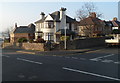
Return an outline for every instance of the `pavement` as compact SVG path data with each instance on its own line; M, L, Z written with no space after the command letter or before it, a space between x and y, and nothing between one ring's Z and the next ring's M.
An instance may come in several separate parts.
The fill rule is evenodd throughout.
M19 49L21 50L16 52L31 54L46 55L57 55L55 56L63 55L67 55L67 54L71 55L80 53L84 53L98 51L100 49L104 48L102 47L94 47L90 48L81 49L69 50L58 50L44 51L39 51L27 50Z

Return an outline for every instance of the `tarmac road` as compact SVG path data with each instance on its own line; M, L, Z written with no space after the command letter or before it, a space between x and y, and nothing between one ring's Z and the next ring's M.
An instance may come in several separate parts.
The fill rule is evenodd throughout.
M78 53L73 54L59 55L59 53L58 51L58 55L53 55L48 53L45 55L39 54L35 54L32 52L25 52L25 50L17 49L3 49L2 52L2 81L120 81L120 76L118 71L119 69L120 60L119 59L120 54L119 53L119 49L117 48L99 48L101 49L97 49L97 50Z

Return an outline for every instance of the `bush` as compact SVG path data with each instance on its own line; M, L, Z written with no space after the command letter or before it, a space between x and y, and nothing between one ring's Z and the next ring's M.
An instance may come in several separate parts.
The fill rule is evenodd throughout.
M10 39L6 39L5 38L4 43L9 43L10 41Z
M112 32L112 34L120 34L120 30L118 29L114 29Z
M45 43L45 40L41 38L38 38L36 41L36 43Z
M20 43L26 42L29 41L25 38L21 38L17 41Z
M35 42L33 40L29 40L30 44L31 43Z
M59 40L64 41L65 40L65 36L63 36L59 38L61 39ZM70 40L70 37L68 36L66 36L66 40Z

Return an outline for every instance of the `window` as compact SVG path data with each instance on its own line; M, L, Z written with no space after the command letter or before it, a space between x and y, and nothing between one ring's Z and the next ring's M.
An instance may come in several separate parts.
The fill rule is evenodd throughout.
M45 22L45 28L54 28L54 23L52 22Z
M53 35L55 34L51 33L45 33L46 39L47 40L53 40Z

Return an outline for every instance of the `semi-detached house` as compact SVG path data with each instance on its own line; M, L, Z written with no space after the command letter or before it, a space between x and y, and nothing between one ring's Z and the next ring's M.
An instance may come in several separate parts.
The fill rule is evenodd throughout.
M35 22L36 26L35 31L35 41L36 39L41 37L42 38L46 41L50 40L54 42L59 42L61 36L64 35L64 31L65 27L67 28L66 31L67 33L66 34L70 36L72 39L72 35L75 31L77 27L76 24L76 20L72 18L67 15L66 14L66 8L61 8L60 11L56 11L52 13L47 15L46 17L44 13L45 12L41 12L40 16L40 20L39 20Z

